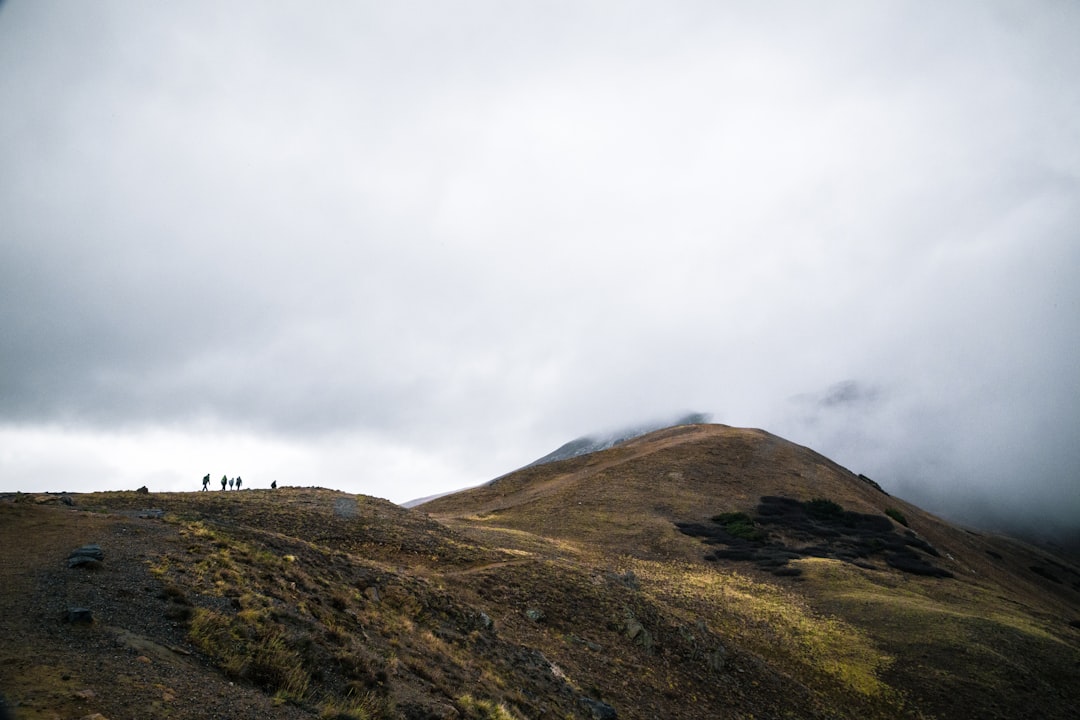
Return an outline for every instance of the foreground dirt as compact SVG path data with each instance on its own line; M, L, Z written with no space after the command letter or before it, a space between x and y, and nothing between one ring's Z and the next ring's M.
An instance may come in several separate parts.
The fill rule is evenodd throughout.
M109 718L173 717L177 718L306 717L290 708L274 707L264 692L230 682L186 641L186 622L168 617L162 582L150 574L150 561L178 547L178 529L157 519L138 519L138 513L100 514L77 511L59 504L8 503L0 503L0 542L6 550L0 557L0 575L5 583L0 598L0 671L8 698L20 720L76 718L99 713ZM96 568L67 568L67 558L72 549L91 543L100 544L106 559ZM66 622L71 608L91 609L92 623Z

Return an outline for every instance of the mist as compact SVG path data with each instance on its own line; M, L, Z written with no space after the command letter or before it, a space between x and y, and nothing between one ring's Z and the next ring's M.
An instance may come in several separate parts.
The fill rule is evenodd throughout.
M857 3L514 3L187 3L179 5L10 1L0 6L0 232L0 490L197 489L202 476L243 475L246 485L320 485L402 501L478 484L539 458L571 439L695 409L729 425L759 427L810 447L936 513L984 527L1068 535L1080 524L1079 437L1080 261L1080 85L1080 8L1062 2Z

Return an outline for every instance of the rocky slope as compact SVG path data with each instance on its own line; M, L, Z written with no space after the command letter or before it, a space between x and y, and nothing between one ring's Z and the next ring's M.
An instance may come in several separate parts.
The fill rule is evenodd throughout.
M314 488L161 494L12 495L0 498L0 637L0 687L20 718L144 718L661 718L1070 717L1080 701L1080 570L1039 548L950 526L813 452L760 431L695 424L647 434L599 452L524 468L494 482L407 510L378 499ZM80 559L68 555L92 543L101 549Z

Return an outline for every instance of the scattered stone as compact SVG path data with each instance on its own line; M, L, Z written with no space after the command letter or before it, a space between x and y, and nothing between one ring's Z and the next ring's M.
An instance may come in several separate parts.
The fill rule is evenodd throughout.
M609 704L583 696L580 700L580 704L589 712L590 716L593 720L616 720L618 716L616 710Z
M74 506L74 500L68 495L63 495L60 499L61 503L67 506Z
M380 594L376 586L369 586L364 589L364 594L370 601L374 603L378 603L381 601Z
M141 494L147 494L149 493L148 488L144 485L137 489L135 492Z
M142 519L162 519L165 513L164 509L145 509L137 516Z
M141 663L148 664L152 663L151 659L144 655L139 655L136 659L136 661Z
M525 610L525 617L531 621L535 622L539 622L543 620L545 616L542 610L535 608L529 608Z
M91 689L85 689L74 692L74 696L81 699L87 700L96 697L96 693Z
M95 714L87 715L79 720L108 720L107 717L99 713L93 713Z
M482 629L488 630L492 629L493 625L493 621L491 617L482 611L478 611L477 618Z
M65 618L66 622L74 624L91 624L93 620L92 612L89 608L73 607L68 609Z

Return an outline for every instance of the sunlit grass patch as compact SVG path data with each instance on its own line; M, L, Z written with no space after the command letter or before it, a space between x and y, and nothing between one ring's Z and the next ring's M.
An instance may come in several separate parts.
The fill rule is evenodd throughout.
M282 698L299 701L307 696L311 680L300 653L290 646L280 628L267 620L265 614L253 611L245 611L231 617L215 611L198 608L194 613L188 634L189 640L217 662L228 676L251 681Z
M892 656L879 648L865 632L850 624L814 611L797 594L775 585L756 581L739 573L718 571L708 566L632 561L634 570L645 593L673 599L679 606L692 610L722 633L737 636L754 646L757 652L786 662L810 667L855 692L868 697L889 698L893 692L880 678L880 674L893 660ZM830 560L803 560L798 562L838 563Z
M898 642L967 642L968 630L962 621L987 622L1041 639L1056 642L1061 641L1025 613L1005 613L997 596L973 585L950 584L944 588L936 584L869 575L849 566L814 559L802 561L807 581L812 582L822 596L845 604L853 615L865 618L864 622L871 624L879 636Z
M489 700L474 698L470 693L457 697L457 707L463 713L465 718L472 720L520 720L519 716L514 713L503 704Z

